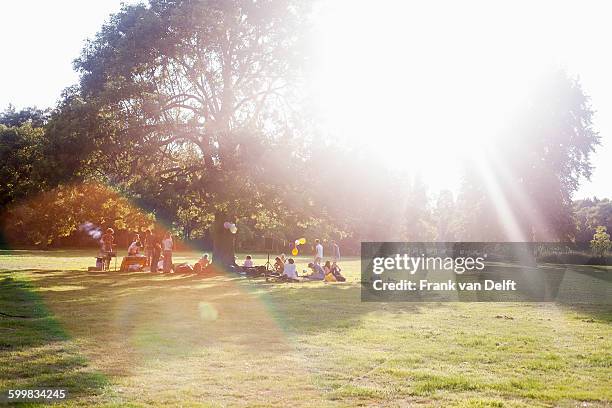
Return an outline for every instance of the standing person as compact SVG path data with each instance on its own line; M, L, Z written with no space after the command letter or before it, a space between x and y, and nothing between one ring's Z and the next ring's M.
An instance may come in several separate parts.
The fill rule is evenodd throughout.
M147 229L145 232L144 237L144 244L146 260L146 266L151 266L153 246L153 235L151 230Z
M104 254L104 269L108 271L112 255L114 242L114 230L111 228L107 228L105 234L103 234L101 238L102 246L102 250Z
M162 240L163 258L164 256L163 269L163 273L169 273L172 267L172 260L173 242L172 237L170 232L167 232L164 239Z
M332 239L331 244L332 256L332 260L333 262L337 262L340 261L340 251L339 246L334 239L333 241Z
M323 247L319 239L315 239L315 256L314 263L320 265L321 261L323 258Z
M158 265L161 255L162 250L160 241L158 235L153 235L152 233L151 240L152 245L151 260L150 269L152 273L156 273L158 270Z

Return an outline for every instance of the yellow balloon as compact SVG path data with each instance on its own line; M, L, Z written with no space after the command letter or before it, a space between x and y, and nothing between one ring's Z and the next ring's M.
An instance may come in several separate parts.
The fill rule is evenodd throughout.
M303 245L304 244L306 243L306 239L304 238L300 238L299 241L299 243Z
M295 247L292 251L292 255L295 256L299 255L298 254L298 249L296 248Z

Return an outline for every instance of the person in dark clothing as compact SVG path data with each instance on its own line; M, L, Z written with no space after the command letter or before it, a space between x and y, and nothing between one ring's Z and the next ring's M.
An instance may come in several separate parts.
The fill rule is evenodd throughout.
M156 273L158 270L158 264L160 259L162 247L161 249L161 243L158 236L156 235L152 235L151 237L152 243L151 262L150 269L152 273Z

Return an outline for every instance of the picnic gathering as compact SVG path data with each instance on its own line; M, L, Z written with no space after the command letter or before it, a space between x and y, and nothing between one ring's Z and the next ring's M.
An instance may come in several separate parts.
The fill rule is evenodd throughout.
M312 251L312 262L307 263L307 269L302 269L302 275L298 274L298 266L294 258L287 257L284 253L274 258L274 263L267 262L263 265L255 265L252 255L247 255L243 261L234 258L228 269L229 271L245 277L265 277L267 281L286 282L320 281L329 282L343 282L347 280L342 274L339 264L340 258L340 247L335 240L329 241L330 259L324 259L324 246L320 239L315 239ZM173 263L172 255L174 248L174 241L171 233L156 234L150 229L146 229L143 234L135 233L127 249L127 255L122 259L119 271L131 271L135 272L148 270L152 273L193 273L205 275L212 273L212 260L208 253L204 253L199 259L192 264L184 262L177 264ZM96 258L96 268L90 270L109 270L112 259L117 257L114 233L113 228L107 228L100 240L100 252ZM295 241L292 253L298 255L297 245L306 244L306 239L302 238ZM228 229L237 228L232 224Z
M182 0L3 0L1 32L5 61L0 70L0 405L74 407L265 407L276 408L415 407L493 408L612 407L612 58L605 52L612 34L608 2L520 1Z

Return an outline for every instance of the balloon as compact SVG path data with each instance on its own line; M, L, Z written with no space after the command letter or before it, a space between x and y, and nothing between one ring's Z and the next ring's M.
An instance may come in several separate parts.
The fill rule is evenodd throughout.
M293 248L292 252L291 252L293 256L297 256L298 254L298 250L297 248Z
M295 240L295 245L299 245L300 243L300 241L299 240Z
M297 241L299 241L299 244L306 244L306 240L305 238L301 238Z
M230 222L226 221L226 223L225 221L223 225L224 227L224 228L228 229L230 228L232 224Z
M234 225L233 224L230 228L230 232L233 234L236 234L237 230L237 227Z

